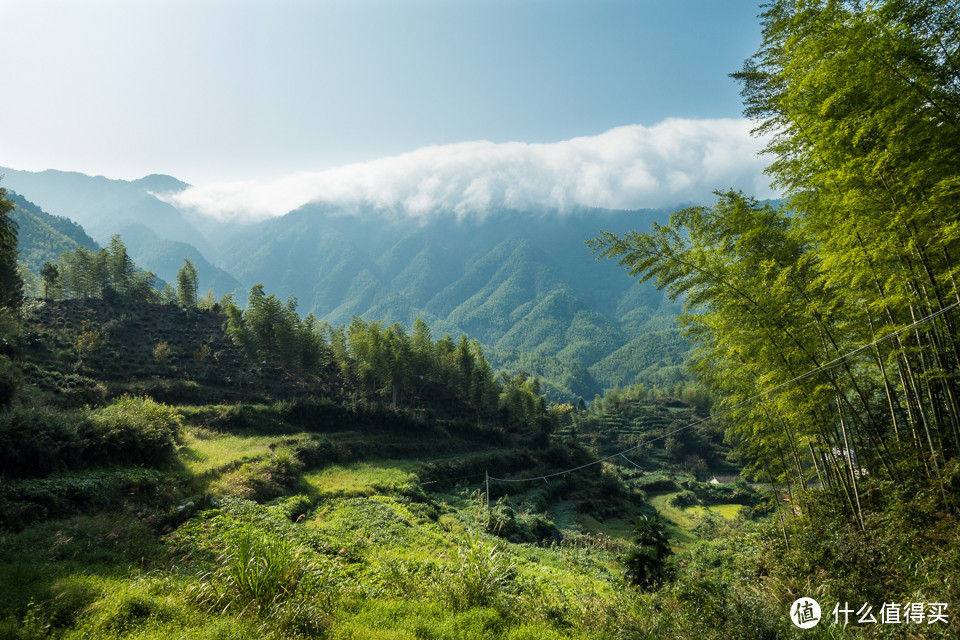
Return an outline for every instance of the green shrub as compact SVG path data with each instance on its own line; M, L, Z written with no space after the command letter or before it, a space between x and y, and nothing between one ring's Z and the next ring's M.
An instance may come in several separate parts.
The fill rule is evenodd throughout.
M679 508L683 508L699 504L700 501L695 493L688 489L684 489L672 497L669 501L669 505Z
M159 403L148 397L136 397L125 394L106 407L93 412L91 416L93 424L101 431L99 441L103 451L94 451L94 458L98 454L135 463L148 463L170 459L176 452L176 443L182 439L182 418L173 407Z
M147 398L123 396L107 407L92 411L57 411L43 407L15 406L0 415L0 473L9 477L37 477L71 469L106 464L128 463L152 465L169 460L174 456L182 428L181 419L174 409Z
M292 521L296 522L303 518L312 509L313 504L310 498L303 493L283 499L279 499L277 502L272 504L273 508L283 514Z
M488 516L484 513L486 531L514 543L542 543L549 540L559 539L559 532L555 524L542 514L535 511L529 511L518 514L509 497L503 495L495 504L491 505Z
M664 493L676 491L680 488L676 481L670 477L657 474L650 474L640 479L637 483L639 488L649 493Z
M642 516L636 521L635 534L636 547L630 550L624 559L626 578L630 583L643 588L658 587L663 581L666 574L666 561L672 552L665 531L665 522L658 516L649 517Z
M259 461L246 463L237 470L222 477L210 486L214 492L234 497L261 502L266 502L301 488L303 464L297 457L296 452L285 447L281 447L271 452L271 455Z
M17 530L34 522L51 517L83 512L93 508L102 508L125 500L153 501L162 496L168 497L173 485L171 478L155 470L129 467L110 470L76 471L57 474L42 478L23 478L0 483L0 526Z
M456 610L461 610L498 604L503 598L514 591L516 574L515 567L500 544L488 545L479 538L471 536L458 546L456 560L441 584L444 597Z
M732 484L714 484L689 480L684 480L680 484L683 490L690 491L696 495L697 502L704 505L733 504L740 504L746 506L755 506L763 500L763 496L741 479Z
M47 475L58 470L79 466L84 449L84 443L77 427L85 422L85 416L80 412L60 413L37 407L25 407L16 405L8 411L0 413L0 473L8 477L17 477Z

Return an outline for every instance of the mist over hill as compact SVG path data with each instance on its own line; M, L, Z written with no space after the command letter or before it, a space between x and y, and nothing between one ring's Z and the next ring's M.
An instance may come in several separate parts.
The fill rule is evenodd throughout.
M244 224L227 222L174 206L169 194L186 189L188 185L168 176L150 176L133 182L54 171L35 173L2 169L4 186L24 195L49 213L79 222L96 241L105 242L112 233L121 233L136 263L170 282L186 256L198 266L201 292L213 288L217 296L233 292L242 303L250 286L261 282L269 293L298 299L298 310L335 325L347 323L354 317L409 326L421 316L438 336L466 334L482 343L493 365L524 368L545 378L545 390L557 399L591 398L603 388L634 383L667 384L677 379L686 350L672 321L679 310L651 285L638 285L614 263L596 260L583 242L602 231L646 230L653 221L664 221L672 209L625 211L584 208L491 209L474 216L443 215L414 216L370 205L308 204L281 216Z

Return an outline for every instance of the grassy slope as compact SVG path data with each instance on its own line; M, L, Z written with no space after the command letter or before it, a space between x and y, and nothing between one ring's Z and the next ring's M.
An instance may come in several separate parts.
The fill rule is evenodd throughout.
M0 582L6 626L0 625L0 638L27 629L41 637L168 637L173 629L188 629L186 637L258 637L323 631L331 637L522 637L594 637L597 631L574 621L566 611L591 594L612 592L619 578L607 568L615 565L612 555L602 563L597 555L571 564L562 551L508 548L483 532L484 516L468 488L429 497L419 491L416 474L428 470L430 463L407 460L356 461L308 467L292 455L292 477L283 480L279 460L315 434L270 435L217 433L203 427L188 426L177 460L168 471L179 486L181 508L145 516L127 505L34 525L0 540L0 556L7 570ZM238 594L238 602L206 602L205 590L227 589L231 568L223 556L242 534L255 541L262 556L293 572L307 567L324 574L323 602L306 607L307 595L271 597L264 601ZM530 608L533 594L549 597L537 622L517 614ZM299 495L286 501L279 495L273 508L239 500L241 496L269 499L272 493ZM293 555L270 556L269 540L283 540ZM359 437L373 442L382 434L368 433Z
M422 434L401 434L365 429L322 434L297 431L295 425L278 434L279 411L262 407L260 418L270 434L248 427L238 434L208 429L211 414L234 411L231 405L184 409L187 426L176 460L166 471L179 487L169 510L145 515L128 505L34 525L0 540L0 557L10 570L0 584L7 624L0 624L0 637L26 630L38 637L185 638L311 637L350 638L605 638L616 632L618 603L625 597L618 558L627 547L631 524L621 518L598 519L562 504L550 507L567 536L564 546L512 544L490 535L490 520L479 499L480 484L420 483L449 471L451 459L461 462L473 455L491 461L491 450L467 439L458 444L476 451L431 461L411 459L368 459L362 445L376 449L386 437L435 454L441 444ZM350 441L356 459L308 464L315 443L328 438ZM242 542L277 572L246 576L230 553ZM312 587L283 587L286 573L321 581ZM239 579L260 581L264 595L255 596L236 589ZM537 497L533 489L510 498L520 511ZM269 508L242 498L271 501ZM695 520L675 519L686 530ZM436 436L448 444L457 437ZM685 547L693 536L676 540Z
M750 525L704 546L694 544L704 507L673 508L670 483L628 468L598 467L540 484L491 487L494 504L485 509L481 481L484 471L524 474L575 465L577 450L558 445L519 448L495 431L453 427L454 423L389 421L390 412L354 414L320 403L262 398L255 404L215 403L231 383L194 381L189 370L159 371L142 361L124 379L97 376L104 365L89 359L77 369L98 389L101 403L134 386L203 399L204 405L181 400L176 410L184 430L175 459L141 467L82 468L46 477L0 484L0 500L32 499L39 506L0 536L0 638L84 638L673 638L792 637L784 611L797 590L809 591L814 572L777 569L809 559L777 547L781 532L774 526ZM640 593L623 585L620 562L633 515L653 505L669 519L673 547L686 550L675 565L678 578L658 592ZM30 379L68 385L78 380L51 375L69 358L71 327L47 323L44 335L61 341L40 354ZM950 600L950 580L935 584L921 576L933 569L924 551L906 584L927 601ZM21 400L62 405L64 389L27 385ZM839 544L851 539L839 525L811 542L796 528L792 542L801 551L829 538ZM923 524L938 545L957 538L949 517ZM168 335L177 351L198 337L214 338L212 321L207 334L173 330ZM859 637L824 627L807 637ZM726 518L736 507L719 503L708 508ZM630 487L653 487L645 504ZM945 572L958 555L947 552L939 560ZM712 531L727 529L726 521L711 520ZM920 639L942 629L916 629ZM130 340L115 349L141 349ZM902 531L908 522L900 519L890 531ZM177 388L171 379L196 384ZM865 580L840 576L856 586ZM858 546L843 551L856 559Z
M520 552L487 533L491 520L478 506L474 488L456 484L481 464L504 470L537 461L486 433L440 426L398 428L365 420L313 422L296 403L270 401L301 382L280 376L274 386L256 387L261 404L188 404L196 399L236 398L253 387L235 381L259 373L224 339L216 315L141 305L114 307L96 301L34 305L27 329L28 386L23 392L30 402L71 407L84 400L109 405L118 394L132 390L182 397L179 412L184 428L176 459L157 465L152 492L129 493L124 467L79 468L66 474L10 483L8 499L35 499L37 507L1 538L0 637L171 637L174 628L181 637L280 637L320 633L336 637L502 637L506 633L543 637L547 612L535 623L518 614L531 608L532 596L556 588L553 606L569 609L579 598L564 591L583 587L580 564L569 564L560 550ZM293 573L329 568L323 599L300 594L240 596L236 603L209 600L231 580L229 550L237 548L238 536L254 546L256 555ZM610 592L618 582L613 557L591 560L590 592ZM103 342L96 353L81 355L73 345L85 320L100 333ZM222 375L206 377L191 352L200 344L212 344ZM568 636L574 622L569 613L551 614L556 637ZM75 485L92 495L64 501L59 489ZM63 369L94 390L81 399L67 392L77 384ZM167 341L174 356L153 358L152 346ZM293 555L269 547L273 539ZM419 476L436 478L431 484L420 485ZM581 628L588 638L599 629ZM438 490L428 496L422 486Z

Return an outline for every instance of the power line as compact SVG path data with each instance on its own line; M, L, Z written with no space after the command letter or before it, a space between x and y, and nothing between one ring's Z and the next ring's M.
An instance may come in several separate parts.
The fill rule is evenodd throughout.
M639 469L644 471L652 469L652 467L648 468L647 467L643 467L636 463L625 455L621 454L619 455L624 458L624 459L635 467Z
M830 370L839 366L847 360L884 341L902 334L922 324L932 320L959 306L960 302L956 302L910 324L889 333L873 341L812 369L772 388L750 397L718 412L712 416L695 421L660 436L643 441L632 447L588 463L553 473L526 478L514 479L500 478L489 476L487 480L508 483L517 483L544 480L587 468L620 457L626 458L625 454L632 452L647 444L661 440L697 425L730 412L780 390L796 382Z

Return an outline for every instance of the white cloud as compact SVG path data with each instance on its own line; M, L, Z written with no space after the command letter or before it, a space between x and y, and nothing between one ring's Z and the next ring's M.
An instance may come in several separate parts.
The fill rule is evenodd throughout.
M270 182L240 182L191 187L179 193L163 196L170 202L217 218L247 220L281 215L309 202L327 202L345 207L370 206L387 211L417 215L451 212L458 216L481 215L494 208L520 209L544 206L563 209L579 205L620 209L655 208L690 202L710 203L715 189L737 188L757 197L776 197L761 174L766 162L756 155L764 144L750 135L751 122L743 119L688 120L669 119L651 127L633 125L616 128L599 135L546 144L474 142L425 147L401 155L310 173L301 173Z

